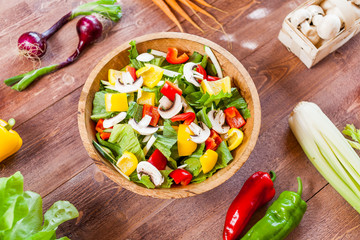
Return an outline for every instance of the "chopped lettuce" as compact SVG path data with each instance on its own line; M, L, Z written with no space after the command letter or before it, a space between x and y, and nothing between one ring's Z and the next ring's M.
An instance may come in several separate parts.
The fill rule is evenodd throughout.
M222 99L226 98L230 98L232 94L230 93L224 93L222 90L220 93L212 95L206 92L205 94L200 91L196 92L194 92L192 93L187 95L185 99L190 105L198 109L202 109L205 105L205 107L209 107L211 106L214 101L215 103Z
M170 65L162 66L163 70L164 69L172 71L182 73L178 71L182 68L182 66L185 64L168 64Z
M122 152L121 149L119 145L115 143L111 143L100 138L100 134L98 133L97 132L96 136L98 143L103 146L111 150L111 152L116 156L114 157L121 156L122 156Z
M208 57L205 53L201 61L200 65L205 69L207 65L208 61Z
M203 155L205 147L205 143L200 144L197 149L191 156L190 154L189 158L184 161L185 162L183 163L188 165L184 168L188 171L194 176L195 176L199 175L201 167L202 167L200 162L199 158Z
M168 158L168 163L167 163L169 167L173 169L177 169L177 161L171 157Z
M193 53L189 58L188 62L200 63L203 58L203 56L199 53L195 51Z
M164 125L163 135L157 135L157 137L154 143L154 147L158 149L167 159L171 156L171 149L177 141L177 134L176 132L170 124L170 122L165 120Z
M163 181L162 185L158 186L161 188L170 188L173 183L173 179L169 177L169 174L173 171L171 170L160 170L160 171L164 178L164 183Z
M149 176L145 175L142 176L141 181L138 177L136 171L134 171L129 177L131 181L135 182L136 183L141 184L150 189L156 188L155 187L155 186L151 181ZM168 176L172 171L173 170L160 170L161 175L162 174L164 178L164 182L158 187L161 188L170 188L173 183L173 179Z
M207 114L207 108L205 107L204 106L201 110L196 113L197 118L202 122L206 124L205 125L211 129L212 127L211 121L210 120Z
M163 63L165 60L165 58L163 57L156 57L149 62L149 63L153 65L155 65L161 67Z
M126 120L133 118L138 122L142 119L142 116L143 106L135 102L131 102L129 105L129 107L127 113Z
M139 54L136 47L136 41L133 40L129 43L131 47L129 50L129 58L132 59L136 59L136 58Z
M208 75L213 76L217 76L217 71L214 64L210 62L208 62L206 67L206 71Z
M29 191L23 192L23 177L20 172L16 172L15 174L7 178L0 178L0 213L3 213L0 216L0 239L25 239L29 240L32 239L51 240L56 238L56 230L61 223L75 218L79 216L77 209L70 203L66 201L59 201L54 203L43 216L42 204L42 200L39 194ZM69 238L61 238L65 240Z
M104 91L98 91L100 92L96 92L94 98L93 103L93 107L91 119L95 121L96 121L100 120L98 119L109 118L116 114L113 112L107 112L105 106L105 94L108 92Z
M138 161L144 161L145 159L144 153L142 149L137 136L135 132L129 124L119 124L115 125L109 139L110 144L111 143L118 143L122 151L127 151L132 153L137 157Z
M248 108L248 105L245 100L240 94L237 89L238 88L232 88L231 91L232 96L230 98L226 98L222 99L222 102L220 106L225 109L225 108L234 107L240 110L241 115L245 118L243 119L247 119L251 117L251 114Z

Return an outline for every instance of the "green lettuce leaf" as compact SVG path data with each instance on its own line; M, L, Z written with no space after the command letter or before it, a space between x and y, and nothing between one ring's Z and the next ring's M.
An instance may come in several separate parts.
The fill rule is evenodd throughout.
M128 124L119 124L115 125L108 141L111 143L118 143L122 151L127 151L132 153L137 157L138 161L144 161L145 159L144 153L142 149L137 136L135 132L132 127Z
M127 113L126 120L133 118L138 122L142 119L142 116L143 106L135 102L131 102L128 109Z
M141 184L150 189L156 188L155 187L155 186L151 181L149 176L145 175L143 175L140 181L137 175L136 171L134 172L129 176L130 180L139 184Z
M137 41L133 40L129 43L131 47L129 50L129 58L132 59L136 59L136 58L139 54L136 47L136 42Z
M115 143L111 143L107 141L103 140L100 138L100 134L98 133L97 132L96 136L98 143L103 146L111 150L111 151L114 155L115 157L120 156L122 156L122 152L121 149L119 145Z
M188 165L184 168L188 171L194 176L198 176L200 172L201 166L200 160L199 158L203 155L205 147L205 143L200 144L197 149L191 156L190 154L189 158L184 161L185 162L183 163Z
M232 88L231 91L232 96L230 98L226 98L222 99L222 103L219 104L220 108L227 109L225 108L233 107L238 108L236 109L240 110L241 115L246 119L250 118L251 116L250 110L248 109L248 105L245 100L240 94L237 89L238 88Z
M175 130L173 128L168 120L164 122L164 126L163 135L157 135L156 139L154 143L154 147L158 149L167 159L171 156L171 149L177 141L177 134Z
M60 224L61 224L66 221L73 219L79 216L79 214L77 210L70 202L66 201L57 201L50 207L44 215L44 223L42 231L47 231L56 230Z
M196 113L197 118L202 122L206 124L205 125L211 129L212 127L212 125L210 120L207 114L207 109L208 108L204 107Z
M203 93L200 91L196 92L194 92L190 94L187 95L185 99L190 105L198 109L202 109L204 107L210 107L214 101L216 103L218 102L222 99L227 98L229 98L233 95L230 93L224 93L222 90L220 93L211 95L208 93Z
M93 107L91 119L95 121L97 121L100 119L109 118L116 114L113 113L115 112L107 112L105 106L105 94L108 92L104 91L98 91L100 92L96 92L94 98L93 103Z
M200 63L203 57L201 54L195 51L193 53L189 58L188 62Z
M169 177L169 174L173 171L171 170L160 170L160 171L164 178L164 182L158 187L161 188L170 188L173 183L173 179Z

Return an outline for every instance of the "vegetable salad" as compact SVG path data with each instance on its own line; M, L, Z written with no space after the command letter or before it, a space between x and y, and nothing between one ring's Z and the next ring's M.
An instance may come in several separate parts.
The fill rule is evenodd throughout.
M123 176L129 180L148 188L169 188L175 184L187 185L191 183L200 183L210 177L218 170L227 166L233 159L231 151L241 145L244 135L242 129L246 124L246 120L251 117L247 104L236 88L231 87L231 76L223 76L221 68L210 47L204 46L204 55L194 51L190 56L186 53L179 54L178 48L169 47L167 53L152 49L140 54L137 50L136 43L132 40L129 52L129 64L122 69L108 69L108 79L100 81L100 90L95 94L91 119L96 123L96 141L92 141L95 147L116 169Z

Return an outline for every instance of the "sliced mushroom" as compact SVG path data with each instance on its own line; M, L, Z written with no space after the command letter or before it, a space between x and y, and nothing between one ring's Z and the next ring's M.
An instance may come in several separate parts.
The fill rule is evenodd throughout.
M137 175L140 180L144 174L145 175L149 176L152 183L156 186L160 186L164 181L164 179L160 171L154 166L150 163L146 161L141 161L137 166Z
M180 95L176 93L175 98L175 99L171 106L167 108L161 103L159 104L158 111L160 115L163 119L169 119L171 118L180 112L182 108L182 104ZM167 100L163 100L163 104L165 101Z
M183 71L185 79L189 82L196 86L196 87L200 87L200 85L196 79L195 79L194 75L193 70L197 65L198 64L191 62L185 63Z
M159 108L161 105L161 108L165 109L169 109L172 106L173 102L165 96L164 95L161 99L160 97L159 104Z
M120 122L126 118L127 113L125 112L120 112L119 114L111 118L107 119L104 120L103 125L104 128L109 128Z
M132 85L134 82L134 80L130 73L131 72L122 72L120 82L121 80L123 84L128 85Z
M148 62L154 59L154 56L151 54L147 53L143 53L139 55L136 57L136 61L137 60L141 62Z
M333 38L339 33L341 26L341 22L338 16L334 15L325 15L323 19L319 25L317 27L317 31L319 36L323 39L328 40Z
M224 134L228 132L230 128L229 126L223 126L225 122L225 116L223 111L221 110L215 111L217 110L213 110L208 113L209 120L210 120L212 124L212 128L218 133L220 134Z
M143 84L143 78L140 76L136 81L131 84L120 83L122 82L118 80L115 82L115 86L116 90L120 92L121 93L129 93L138 91L138 89L140 89Z
M199 125L201 125L201 127L196 124L193 121L189 126L189 127L194 134L195 135L190 135L190 140L194 142L199 144L204 142L209 138L210 134L210 130L203 122L199 122Z
M141 135L150 135L155 133L159 128L157 127L148 126L148 125L144 127L139 125L141 124L135 121L135 119L130 119L129 122L128 122L131 127ZM144 121L143 124L141 125L144 125Z
M139 124L138 122L139 127L143 128L149 126L150 123L152 118L150 115L146 115L140 120Z

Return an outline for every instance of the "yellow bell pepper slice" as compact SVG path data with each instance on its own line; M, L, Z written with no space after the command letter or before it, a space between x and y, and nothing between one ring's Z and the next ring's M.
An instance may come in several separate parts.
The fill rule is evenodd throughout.
M230 151L234 150L236 148L242 143L244 135L242 131L239 129L235 128L231 128L228 132L227 134L228 136L227 138L228 148Z
M201 82L201 86L204 92L206 92L210 94L211 95L216 95L220 93L222 91L225 93L231 93L231 80L229 76L226 77L215 81L210 81L204 80Z
M118 112L127 111L128 109L127 93L116 93L112 94L110 93L106 93L105 96L105 105L106 111L111 112Z
M218 157L218 153L210 149L209 149L205 152L206 153L199 158L201 159L199 159L202 166L202 170L204 174L210 172L214 167L217 161Z
M197 148L197 144L189 140L191 135L195 134L190 130L189 126L184 124L180 124L178 128L178 152L179 156L188 156L192 154L196 149Z
M143 67L136 71L136 73L137 77L138 77L142 76L144 81L143 85L148 86L146 87L152 88L156 86L162 78L164 70L161 68L155 65L149 64L145 64L145 67Z
M22 140L18 133L11 129L15 124L15 120L11 118L8 122L8 123L5 121L0 119L0 162L7 158L18 151L21 148L22 144Z
M138 104L142 104L142 105L146 104L154 106L155 104L155 100L156 94L152 92L148 92L140 90L142 91L141 96L137 101Z
M117 162L116 165L121 171L123 173L127 176L134 172L137 167L138 163L138 161L136 157L133 153L126 151L125 151L121 157Z
M122 71L118 71L113 69L109 69L108 74L108 80L111 85L115 85L115 81L116 82L118 78L121 78Z

